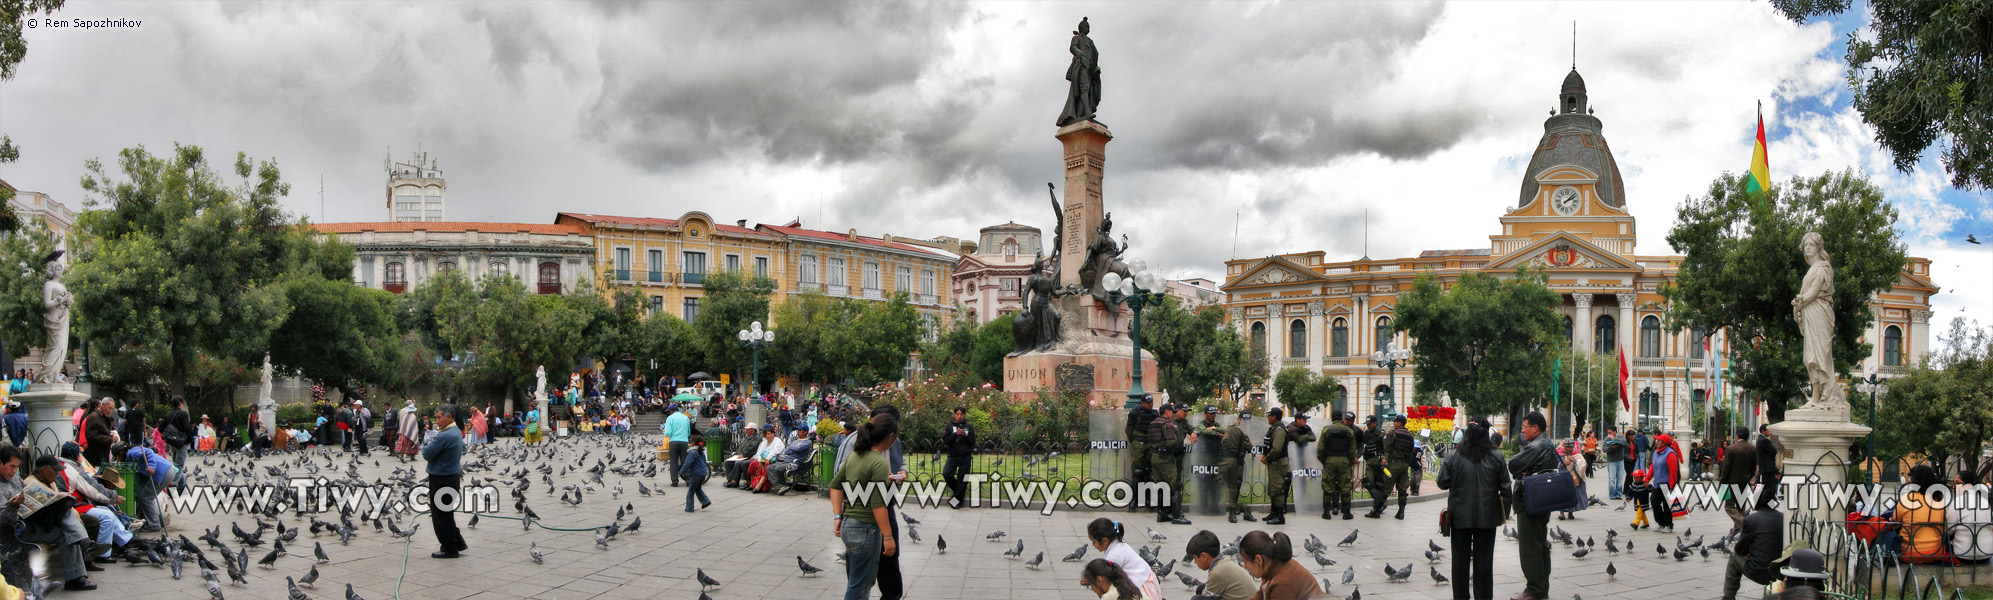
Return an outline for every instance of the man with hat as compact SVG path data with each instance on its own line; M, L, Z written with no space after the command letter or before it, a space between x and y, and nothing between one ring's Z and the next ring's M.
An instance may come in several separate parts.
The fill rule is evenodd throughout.
M1354 519L1349 504L1351 493L1350 485L1352 461L1357 457L1358 447L1355 430L1350 426L1354 420L1354 412L1345 412L1324 429L1316 450L1318 460L1323 467L1323 519L1332 519L1338 511L1346 519Z
M758 424L746 423L742 435L734 441L731 454L723 461L726 478L723 487L734 488L743 486L748 464L759 450L763 438L758 434Z
M80 462L81 458L80 447L72 442L65 442L60 449L60 488L69 492L79 513L90 518L84 524L96 526L95 539L105 549L94 561L107 564L115 561L114 552L122 552L124 546L133 536L129 528L109 507L116 506L119 500L117 491L124 488L123 479L116 470L108 466L95 469L94 477ZM134 520L132 526L144 527L144 520Z
M1161 410L1161 419L1150 427L1152 446L1151 469L1155 480L1168 486L1168 495L1164 503L1156 507L1157 521L1181 525L1192 524L1182 514L1182 488L1181 467L1185 452L1184 435L1190 429L1184 407L1168 402Z
M41 506L42 510L23 513L27 503L23 492L26 483L18 475L23 457L15 446L0 446L0 494L8 498L0 508L0 529L15 532L15 538L22 542L57 546L54 554L59 562L66 591L94 590L98 587L86 575L89 566L84 557L87 550L94 554L102 551L94 548L77 513L67 506L69 500L65 498L56 503ZM53 456L43 456L36 459L32 473L42 486L52 486L59 469L59 460Z
M1129 411L1124 429L1132 459L1131 472L1132 482L1139 488L1140 484L1150 481L1152 469L1150 452L1149 427L1160 415L1154 408L1154 399L1152 394L1143 394L1136 409Z
M1262 522L1271 525L1285 524L1284 514L1288 511L1289 493L1288 487L1292 475L1288 465L1288 432L1282 423L1283 414L1280 407L1272 407L1267 414L1269 427L1262 440L1263 451L1261 462L1267 466L1268 480L1266 487L1270 505L1269 514Z
M1365 425L1362 454L1366 469L1364 488L1369 491L1373 501L1373 507L1363 516L1374 519L1381 517L1382 511L1391 493L1390 482L1384 464L1385 456L1384 432L1380 429L1378 416L1373 414L1365 417Z
M1776 489L1761 486L1754 511L1744 518L1725 570L1722 599L1734 600L1741 583L1740 578L1747 577L1758 585L1770 584L1775 579L1771 569L1783 549L1783 515L1773 507ZM1793 563L1785 569L1788 573L1799 565L1796 553ZM1819 562L1814 562L1811 571L1820 571Z
M1824 556L1819 552L1809 548L1797 547L1795 542L1795 547L1790 550L1787 566L1780 569L1780 574L1785 577L1784 588L1809 587L1818 590L1826 590L1826 581L1831 575L1826 572Z
M1398 498L1395 519L1403 520L1412 474L1417 461L1417 449L1414 435L1406 428L1407 418L1401 414L1393 419L1394 427L1384 440L1385 455L1382 466L1389 476L1391 487L1395 489ZM1373 508L1373 513L1381 515L1383 507L1381 502Z
M1236 421L1225 429L1222 435L1220 462L1220 474L1225 486L1225 498L1228 522L1236 523L1241 515L1249 522L1257 521L1250 511L1249 506L1242 506L1239 501L1240 488L1243 482L1243 468L1245 457L1249 454L1252 444L1249 436L1243 428L1243 423L1251 417L1249 410L1242 410Z

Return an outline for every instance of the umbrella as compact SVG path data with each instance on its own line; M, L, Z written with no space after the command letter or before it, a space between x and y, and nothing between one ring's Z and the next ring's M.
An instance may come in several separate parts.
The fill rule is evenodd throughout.
M711 379L713 378L705 372L695 372L688 377L689 380L696 381Z
M670 400L676 402L703 402L707 399L696 394L688 393L679 393Z

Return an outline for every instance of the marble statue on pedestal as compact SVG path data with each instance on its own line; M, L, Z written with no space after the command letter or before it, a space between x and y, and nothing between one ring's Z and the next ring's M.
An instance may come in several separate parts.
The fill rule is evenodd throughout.
M45 279L43 294L44 309L44 326L47 334L41 370L35 374L34 383L56 383L68 353L70 314L73 298L61 280L65 265L61 258L65 251L56 250L43 259Z
M1809 267L1802 280L1800 292L1792 301L1794 313L1802 338L1802 361L1808 376L1808 401L1804 408L1820 410L1847 410L1848 406L1836 374L1832 348L1835 323L1833 300L1834 288L1833 269L1821 235L1817 232L1808 232L1802 238L1801 251Z

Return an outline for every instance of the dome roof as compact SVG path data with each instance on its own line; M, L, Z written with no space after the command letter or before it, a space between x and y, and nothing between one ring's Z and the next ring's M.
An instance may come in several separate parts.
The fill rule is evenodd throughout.
M1585 93L1585 82L1577 71L1573 68L1563 81L1560 92L1565 94L1572 93Z
M1545 130L1524 173L1517 207L1526 206L1537 196L1539 188L1537 176L1554 167L1568 165L1579 167L1597 175L1596 191L1606 204L1622 210L1625 206L1625 194L1621 173L1602 133L1602 123L1588 110L1584 80L1574 69L1565 78L1559 92L1561 109L1545 121Z

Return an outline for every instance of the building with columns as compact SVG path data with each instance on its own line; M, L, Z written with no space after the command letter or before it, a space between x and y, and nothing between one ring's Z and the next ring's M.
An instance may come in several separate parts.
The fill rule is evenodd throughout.
M703 282L708 274L726 271L768 278L778 283L770 298L771 304L780 303L792 287L783 283L788 276L787 246L782 236L750 227L744 219L730 224L717 222L708 214L692 210L675 219L597 215L565 212L557 214L555 224L581 227L592 242L598 263L591 267L591 276L600 276L598 288L608 295L616 286L636 286L647 302L647 315L665 311L689 322L697 316L704 295Z
M1038 228L1011 222L982 228L974 251L962 255L954 264L951 287L960 316L974 318L976 324L982 324L1021 310L1023 306L1023 281L1029 276L1033 262L1042 250L1042 232Z
M403 294L439 272L461 268L474 278L492 274L516 277L530 291L545 294L560 294L573 290L577 283L589 278L595 250L591 239L583 228L574 225L513 223L408 221L404 222L354 222L313 224L319 234L335 236L355 247L354 281L361 286Z
M799 220L783 225L759 225L755 230L780 238L788 262L795 268L780 281L781 287L797 293L883 302L891 300L894 294L904 292L916 312L929 319L923 326L924 335L930 338L954 315L954 298L950 292L953 270L959 256L934 248L943 244L927 241L905 240L889 235L877 237L859 235L855 228L841 233L804 228ZM779 304L782 298L771 298L771 304Z
M1626 351L1635 393L1651 388L1659 398L1619 413L1621 422L1690 430L1696 402L1710 392L1703 354L1705 331L1669 332L1662 327L1667 300L1657 290L1675 277L1684 257L1635 254L1637 230L1622 176L1602 132L1602 123L1588 107L1584 81L1573 69L1558 90L1558 111L1550 116L1522 179L1518 202L1499 219L1499 228L1485 247L1424 251L1415 257L1338 259L1316 251L1228 261L1222 290L1231 325L1247 336L1250 347L1264 348L1270 373L1297 365L1338 378L1346 398L1337 408L1367 416L1394 408L1376 400L1387 392L1399 408L1408 404L1418 386L1408 366L1389 371L1374 364L1370 354L1393 344L1416 351L1415 341L1391 330L1395 304L1422 272L1447 280L1475 271L1512 275L1520 267L1547 273L1549 287L1565 298L1561 308L1574 351L1597 353ZM1876 319L1867 334L1876 351L1865 361L1887 376L1916 363L1928 351L1930 298L1937 293L1928 259L1910 257L1896 284L1873 298ZM1729 343L1719 331L1711 346L1718 353Z

